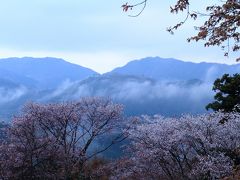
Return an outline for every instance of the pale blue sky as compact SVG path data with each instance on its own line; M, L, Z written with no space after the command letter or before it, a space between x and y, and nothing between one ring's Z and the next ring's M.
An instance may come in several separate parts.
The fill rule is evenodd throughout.
M91 68L101 73L109 71L115 67L124 65L130 60L142 58L148 56L158 56L166 58L171 57L194 62L206 61L226 63L234 63L236 55L233 54L228 58L223 57L223 53L220 48L204 48L202 43L187 43L186 38L194 34L194 30L193 25L200 23L190 21L172 36L166 30L167 27L172 25L185 17L173 15L169 13L169 6L174 4L175 0L150 0L143 14L136 18L129 18L127 13L122 12L121 5L127 1L123 0L52 0L0 0L1 4L0 9L0 57L21 57L26 56L43 57L49 56L63 58L71 62ZM196 1L192 9L203 10L204 3L215 2L219 0ZM137 2L137 0L132 0L132 2ZM130 13L134 14L134 11Z

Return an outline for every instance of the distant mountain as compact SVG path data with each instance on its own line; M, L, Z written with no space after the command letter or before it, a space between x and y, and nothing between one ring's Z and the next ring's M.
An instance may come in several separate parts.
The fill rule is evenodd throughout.
M35 86L41 89L51 88L55 88L66 80L74 81L86 79L87 77L99 75L95 71L78 65L67 62L62 59L52 58L46 57L48 58L37 58L25 57L23 58L14 58L0 59L0 72L1 78L7 79L13 81L27 85L31 86Z
M87 68L77 65L69 63L61 59L53 58L28 58L16 58L0 59L0 120L8 120L22 108L23 104L29 101L33 101L45 103L50 102L73 101L86 96L100 96L112 98L115 102L122 103L125 107L125 111L127 115L160 114L167 116L177 116L183 113L188 113L197 114L206 112L205 107L213 98L212 84L215 79L225 73L235 73L240 72L240 65L229 65L213 63L197 63L185 62L174 59L163 59L158 57L152 58L151 57L133 61L122 67L117 68L108 73L101 75Z
M18 112L25 103L29 101L38 101L45 97L61 85L69 81L80 81L92 76L98 76L99 74L92 70L78 65L72 64L62 59L52 58L35 58L25 57L23 58L14 58L0 59L0 120L4 119L8 119Z
M200 80L195 79L183 81L159 81L149 78L141 77L130 75L119 75L115 74L111 75L109 74L96 77L92 77L80 82L75 82L66 84L60 87L47 96L49 102L54 102L72 100L76 100L82 97L89 96L96 96L109 97L116 102L122 103L125 107L125 111L127 115L156 114L160 114L168 116L172 116L179 115L183 113L191 113L196 114L206 112L205 105L212 100L213 94L211 90L212 84L203 82Z
M235 73L240 72L240 64L234 65L230 65L214 63L198 63L186 62L178 60L171 58L166 59L158 57L148 57L146 58L132 61L122 67L117 68L106 74L115 74L132 75L146 77L151 78L157 80L172 80L170 81L180 80L199 79L205 81L212 81L221 76L225 73L229 73L231 74Z
M7 83L21 84L27 87L34 87L37 83L37 81L28 77L24 76L25 75L19 74L14 72L14 69L10 70L10 71L6 69L0 67L0 86L5 84L5 83L9 84Z

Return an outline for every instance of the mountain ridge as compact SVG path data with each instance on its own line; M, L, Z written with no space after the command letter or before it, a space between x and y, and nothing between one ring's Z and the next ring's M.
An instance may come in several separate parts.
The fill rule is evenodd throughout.
M206 80L210 75L214 76L209 79L211 81L215 79L223 74L222 72L232 74L240 71L240 64L229 65L225 64L216 63L200 62L202 63L187 62L180 60L172 58L148 57L145 58L131 61L122 67L118 67L109 72L104 74L118 74L135 75L149 77L158 80L167 79L171 80L175 80L179 79L182 80L186 80L190 78L197 79Z
M0 59L0 68L12 74L13 76L25 78L33 81L38 88L55 88L64 81L68 79L73 81L78 80L82 80L90 76L95 76L100 74L88 68L75 64L73 64L62 59L46 57L47 58L38 58L24 57L22 58L10 58Z
M138 115L145 114L152 115L158 113L167 116L173 116L188 113L196 114L206 112L205 105L213 100L212 84L215 79L225 73L236 73L240 71L240 65L230 65L215 63L197 63L180 61L175 59L171 59L165 60L158 57L150 57L135 61L130 62L126 65L115 69L102 75L90 69L74 64L68 63L62 59L54 58L36 58L27 57L23 58L8 58L0 61L0 119L5 119L9 120L14 114L18 113L22 106L29 101L33 101L43 103L47 103L67 101L75 101L82 97L91 96L101 96L111 98L116 102L121 103L125 106L126 115Z

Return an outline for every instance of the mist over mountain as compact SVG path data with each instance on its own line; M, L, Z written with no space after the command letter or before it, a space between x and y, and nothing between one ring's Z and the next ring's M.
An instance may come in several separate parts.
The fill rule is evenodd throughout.
M181 80L198 79L204 81L213 81L217 78L221 76L225 73L233 74L234 73L240 72L240 64L232 65L221 64L215 63L208 63L204 62L200 63L186 62L179 60L171 58L149 57L138 60L135 60L130 62L123 67L119 67L106 74L114 74L133 75L147 77L157 80L168 80L170 81Z
M62 59L54 58L37 58L25 57L23 58L12 58L0 59L0 119L4 119L12 117L22 106L24 104L29 101L38 101L41 97L45 96L58 87L66 81L80 81L87 78L91 76L96 76L99 74L92 70L78 65L72 64Z
M116 102L124 104L126 115L157 114L161 114L167 116L178 116L183 113L188 113L197 114L206 112L205 107L213 98L212 84L215 79L226 73L234 74L240 71L240 65L229 65L213 63L195 63L185 62L173 59L164 59L157 57L152 58L145 58L141 60L133 61L122 67L117 68L108 73L101 75L92 70L73 64L67 62L61 59L51 58L10 58L0 60L0 119L9 120L27 101L34 101L43 103L48 102L74 101L86 96L100 96L112 98Z
M125 105L125 111L127 115L156 114L156 113L168 116L177 115L184 113L192 113L196 114L205 112L205 105L212 99L213 95L211 91L212 84L203 82L197 79L193 80L172 82L164 81L157 81L150 78L141 77L126 75L101 75L103 76L89 78L83 81L70 83L70 82L64 84L47 96L48 100L57 102L60 101L73 100L87 96L101 96L110 98Z
M10 80L22 83L23 84L30 85L31 87L35 86L41 89L48 89L55 88L63 82L67 80L73 81L82 80L90 76L98 75L98 73L90 69L74 64L67 62L62 59L54 58L46 57L48 58L37 58L25 57L23 58L9 58L0 60L0 73L1 77Z

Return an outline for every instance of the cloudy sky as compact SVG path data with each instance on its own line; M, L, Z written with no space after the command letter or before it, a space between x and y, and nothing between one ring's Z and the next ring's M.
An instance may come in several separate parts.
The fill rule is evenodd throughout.
M22 57L26 56L41 57L58 57L83 66L91 68L101 73L111 70L115 67L125 65L129 60L139 59L148 56L158 56L166 58L171 57L194 62L206 61L226 63L230 64L235 62L236 54L233 54L228 58L223 57L223 51L219 48L204 48L202 43L187 43L185 39L195 33L193 26L201 23L201 21L195 22L191 20L175 33L175 35L170 35L166 30L166 28L184 19L184 15L174 15L169 13L169 7L177 0L150 0L143 14L136 18L129 17L128 14L133 15L138 12L138 9L128 13L122 12L121 5L127 2L123 0L39 0L0 0L1 4L0 9L0 57ZM201 11L206 3L212 2L213 4L219 0L195 1L191 9ZM137 0L129 0L129 2L137 2Z

